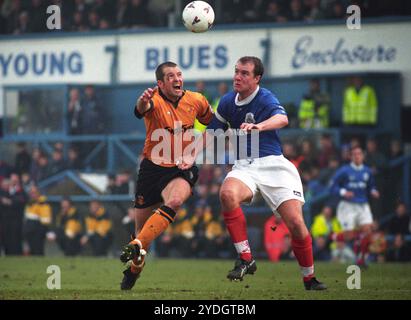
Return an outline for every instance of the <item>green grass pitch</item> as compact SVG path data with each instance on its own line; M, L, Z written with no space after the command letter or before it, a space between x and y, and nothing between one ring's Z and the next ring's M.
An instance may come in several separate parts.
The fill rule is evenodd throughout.
M31 257L0 257L0 299L77 299L84 300L88 299L155 300L203 300L207 299L240 300L259 299L266 300L320 299L346 299L350 300L363 299L371 300L380 299L411 299L411 264L372 264L369 269L361 272L361 289L347 289L347 265L328 263L316 263L316 272L319 279L327 284L330 289L320 292L308 292L304 290L296 262L282 262L274 264L267 261L257 261L258 270L255 275L249 275L241 282L230 282L225 278L227 271L233 266L233 261L225 260L207 260L167 259L149 258L145 270L133 290L124 292L119 289L123 266L117 259L81 257L76 258L52 257L37 258ZM58 265L61 271L61 290L49 290L46 285L49 275L46 268L50 265Z

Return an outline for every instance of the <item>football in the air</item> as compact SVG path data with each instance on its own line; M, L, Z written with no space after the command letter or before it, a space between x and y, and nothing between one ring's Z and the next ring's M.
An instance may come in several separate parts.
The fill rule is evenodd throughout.
M211 28L214 22L215 16L213 8L205 1L192 1L185 7L182 14L182 18L184 26L190 31L196 33L200 33L205 32Z

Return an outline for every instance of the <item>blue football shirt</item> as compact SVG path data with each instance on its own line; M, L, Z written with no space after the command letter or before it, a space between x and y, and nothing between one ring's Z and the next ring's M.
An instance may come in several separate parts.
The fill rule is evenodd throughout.
M206 129L216 130L219 129L227 130L228 128L235 129L239 129L242 123L253 123L257 124L266 120L277 114L287 115L286 111L280 104L278 100L272 92L264 88L259 87L251 96L239 102L236 99L237 93L233 91L228 93L221 98L214 117ZM247 155L256 154L255 148L258 147L258 157L264 157L272 155L282 155L282 151L280 139L278 135L278 130L271 130L269 131L263 131L259 132L259 137L258 146L253 146L251 142L251 135L247 134ZM237 149L237 160L241 153Z

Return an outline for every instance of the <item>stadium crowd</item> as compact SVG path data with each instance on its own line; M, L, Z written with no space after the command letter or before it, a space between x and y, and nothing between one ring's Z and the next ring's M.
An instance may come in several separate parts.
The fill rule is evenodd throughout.
M0 0L0 34L20 34L46 32L47 6L52 5L57 5L61 8L62 22L62 31L76 32L117 29L135 29L153 27L165 27L180 20L180 15L175 14L177 1L171 0L64 0ZM346 8L352 4L360 6L363 17L398 16L411 15L411 6L409 1L403 0L393 0L388 2L381 0L274 0L258 0L254 1L240 0L227 0L223 1L209 0L215 11L218 24L237 23L269 23L310 22L328 19L342 19L346 17ZM181 1L181 6L184 6L191 1Z
M372 244L374 259L403 261L411 259L409 211L397 196L402 194L402 166L391 167L390 163L404 156L403 145L398 139L391 139L388 144L371 136L355 136L345 137L340 145L336 145L333 135L320 131L330 126L329 116L331 107L328 94L321 91L318 79L311 79L309 92L303 95L297 112L289 112L290 127L308 129L304 135L283 137L283 153L298 169L302 178L306 201L323 196L321 201L315 202L305 214L311 226L316 259L346 261L353 257L353 249L342 243L331 241L330 235L342 231L334 215L338 200L328 194L331 180L337 169L350 161L350 146L362 145L366 152L365 163L370 166L375 177L377 186L383 197L370 203L376 221ZM87 208L78 209L68 198L62 200L58 208L47 203L47 198L41 194L37 186L42 181L65 170L81 171L88 170L81 160L88 155L90 148L86 143L74 143L68 146L57 141L49 152L36 145L17 144L14 163L0 162L0 219L1 246L5 254L44 254L45 240L56 241L65 255L74 255L86 252L98 255L108 254L116 235L113 231L113 219L103 203L92 201ZM178 215L178 219L156 243L155 253L160 256L209 257L229 257L235 255L220 214L219 201L219 188L230 166L226 165L201 165L199 181L191 198ZM266 208L263 214L248 215L250 239L254 252L273 261L292 258L289 233L285 225ZM71 89L68 102L68 134L74 135L103 133L104 119L100 102L92 86ZM133 196L136 170L127 168L108 175L106 194L129 194ZM201 92L211 101L214 111L220 98L228 89L226 83L219 83L217 97L212 97L203 81L197 81L195 90ZM126 234L132 234L134 217L132 208L123 208L122 228ZM372 88L357 79L367 96L373 96ZM365 114L372 114L378 104L374 101L365 104L363 108L371 108ZM348 108L351 87L347 86L343 111ZM206 128L195 124L195 129L200 131ZM362 119L365 125L370 125L369 119ZM261 198L257 206L264 207ZM91 128L86 123L96 123ZM92 250L83 250L86 245Z
M30 149L20 142L13 165L0 160L0 229L2 250L6 254L44 254L45 239L57 242L65 255L80 255L84 246L89 246L93 255L107 255L113 242L113 220L103 203L91 201L87 210L78 211L68 197L62 200L56 213L37 187L38 182L65 169L82 170L74 148L70 148L68 160L63 158L62 143L55 143L51 159L39 148ZM398 198L401 187L402 167L389 168L389 162L403 156L402 144L393 138L388 154L378 150L378 141L372 137L362 141L356 137L341 146L335 145L330 135L323 133L319 139L285 140L283 144L284 155L298 168L302 178L306 200L322 194L326 195L323 200L311 207L311 231L314 241L314 253L317 260L349 261L353 256L353 249L341 242L331 241L330 234L341 232L341 227L335 217L335 211L338 200L328 194L330 182L336 170L342 165L349 162L349 147L356 144L364 144L366 152L365 162L374 172L377 185L384 198L370 201L375 220L374 231L370 248L373 259L380 261L411 261L411 230L409 209ZM176 221L155 244L155 252L159 256L208 257L235 257L234 252L220 214L219 201L219 188L225 175L230 169L230 165L204 165L200 167L199 180L189 201L181 210ZM274 217L267 207L263 214L252 214L247 217L251 221L249 230L251 243L255 246L254 252L273 261L293 258L291 250L289 232L279 217ZM109 176L106 194L133 194L135 177L131 171L124 170ZM134 212L129 207L121 222L123 230L129 234L133 233ZM257 206L263 207L263 199L257 199Z

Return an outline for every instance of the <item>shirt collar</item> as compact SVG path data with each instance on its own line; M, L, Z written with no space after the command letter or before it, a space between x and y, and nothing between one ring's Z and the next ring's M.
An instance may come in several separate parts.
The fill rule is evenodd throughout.
M185 94L185 90L184 89L181 97L180 97L175 101L173 101L167 98L161 90L159 87L158 91L161 97L165 100L171 103L174 107L175 108L177 107L179 102Z
M362 164L358 166L353 163L355 162L351 162L350 164L353 169L357 171L359 171L363 169L364 167L364 165Z
M260 88L261 87L257 86L256 90L249 96L246 98L240 101L237 99L239 99L239 95L237 92L235 99L235 104L238 106L242 106L248 104L254 99L258 92Z

